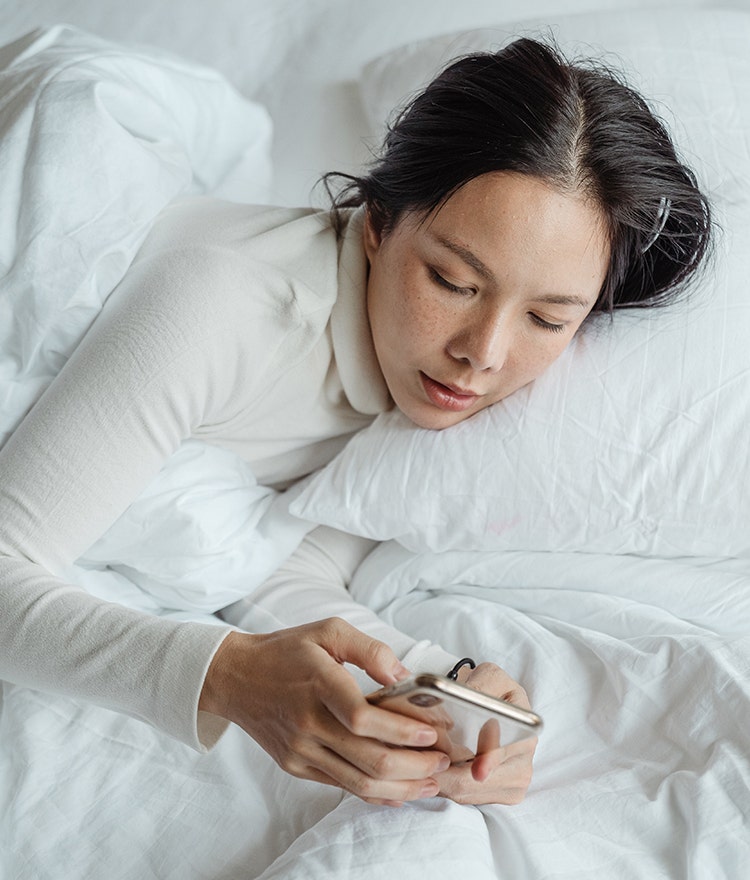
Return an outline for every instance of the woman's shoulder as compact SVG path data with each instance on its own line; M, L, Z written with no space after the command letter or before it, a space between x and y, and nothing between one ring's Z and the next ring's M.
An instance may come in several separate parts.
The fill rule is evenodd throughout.
M236 204L203 197L174 203L159 216L116 292L110 298L105 311L123 327L132 325L133 333L143 335L145 326L163 349L171 345L201 349L212 338L222 339L227 349L240 348L268 352L296 341L301 351L311 346L324 334L338 293L338 242L325 211Z
M156 250L187 248L221 251L225 257L230 252L240 257L254 258L268 262L277 259L283 259L312 247L323 248L336 246L336 238L329 212L310 208L298 208L236 203L203 196L177 200L164 209L155 222L141 251L141 255L148 255Z
M179 276L189 275L193 287L196 283L244 292L252 289L257 302L264 300L264 291L277 302L285 289L303 310L316 309L335 298L337 285L338 259L338 243L329 212L315 209L239 204L206 197L197 197L174 202L160 214L137 256L136 262L156 263Z

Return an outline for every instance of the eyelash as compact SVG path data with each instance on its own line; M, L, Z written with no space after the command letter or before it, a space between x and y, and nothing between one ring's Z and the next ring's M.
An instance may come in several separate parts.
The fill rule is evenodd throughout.
M565 328L565 324L556 324L546 321L533 313L529 313L529 315L535 324L550 332L557 333L563 332Z
M442 287L452 292L465 296L471 295L474 291L472 288L460 287L448 281L433 268L429 266L429 273L433 281Z
M442 276L438 271L429 266L429 273L433 280L440 286L450 291L464 296L469 295L474 292L473 289L461 287L454 285ZM549 332L556 333L564 332L565 324L556 324L543 319L530 311L529 316L536 325Z

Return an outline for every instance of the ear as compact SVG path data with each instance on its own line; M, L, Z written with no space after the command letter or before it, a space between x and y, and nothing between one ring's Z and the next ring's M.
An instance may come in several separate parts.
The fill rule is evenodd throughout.
M363 244L365 252L369 261L372 262L382 242L382 236L374 227L369 210L365 209L364 223L363 228Z

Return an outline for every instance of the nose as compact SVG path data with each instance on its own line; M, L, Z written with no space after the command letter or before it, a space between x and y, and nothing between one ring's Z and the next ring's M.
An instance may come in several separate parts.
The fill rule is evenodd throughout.
M483 311L470 323L465 325L450 339L447 349L449 355L460 362L470 365L472 369L478 372L498 372L505 364L510 348L511 330L507 316L499 311L491 312Z

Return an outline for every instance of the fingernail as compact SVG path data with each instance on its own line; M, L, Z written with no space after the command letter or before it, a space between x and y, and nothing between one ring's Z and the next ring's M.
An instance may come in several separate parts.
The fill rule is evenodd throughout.
M450 767L451 763L450 758L445 754L440 760L437 768L437 772L440 772L446 770Z
M392 674L397 681L399 681L409 677L411 674L409 670L400 663L393 669Z
M436 781L430 781L424 785L420 793L420 797L425 798L436 796L439 791L439 787Z
M428 746L433 744L436 739L436 734L434 730L430 728L422 728L415 733L413 739L413 744L417 746Z

